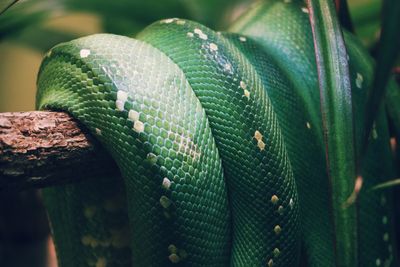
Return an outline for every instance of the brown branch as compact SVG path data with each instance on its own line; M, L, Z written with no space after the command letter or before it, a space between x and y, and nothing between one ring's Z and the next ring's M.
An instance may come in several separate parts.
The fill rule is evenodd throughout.
M0 191L18 190L35 187L45 187L53 185L77 181L83 179L108 175L114 175L119 172L117 166L108 154L90 134L69 115L62 112L21 112L19 113L0 113Z

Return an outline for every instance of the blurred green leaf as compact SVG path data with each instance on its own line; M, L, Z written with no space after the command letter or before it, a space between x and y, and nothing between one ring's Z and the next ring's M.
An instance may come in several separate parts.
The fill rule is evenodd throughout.
M393 179L395 180L386 181L388 182L381 183L373 187L371 190L376 190L385 189L400 185L400 179Z
M78 0L64 0L63 3L68 10L83 12L89 12L98 15L103 22L104 30L111 33L129 35L133 34L143 27L157 20L169 17L182 17L187 18L187 9L177 0L162 0L164 1L152 0L141 1L135 0L116 0L112 1L104 0L88 0L84 1ZM136 26L129 28L134 25L139 25L140 27Z
M24 30L29 27L34 27L49 18L52 13L59 11L59 5L55 5L48 1L30 0L32 1L27 1L19 2L10 9L7 12L0 16L0 40L15 36L19 34Z
M354 30L359 38L360 38L367 47L373 46L377 40L377 32L379 31L380 25L381 0L353 0L348 2L350 14L353 22Z
M173 17L179 17L194 20L213 28L221 24L221 20L224 18L223 14L227 12L238 2L244 0L221 0L217 1L211 0L149 0L145 1L133 0L117 0L113 1L103 0L88 0L84 1L76 0L64 0L63 2L66 8L73 11L82 11L94 13L100 16L103 22L105 31L118 34L131 35L142 29L146 26L158 20Z
M26 45L32 44L36 48L43 47L48 47L52 41L48 42L43 38L44 44L39 44L36 40L30 41L24 37L26 29L33 31L38 27L37 31L42 31L42 23L52 18L67 14L69 12L90 13L100 18L104 32L126 35L133 35L148 25L158 20L173 17L179 17L197 21L214 28L218 25L224 25L223 21L238 3L255 1L253 0L221 0L217 1L211 0L149 0L145 1L135 0L116 0L112 1L104 0L61 0L57 1L45 0L32 0L28 1L22 1L15 5L10 10L0 17L0 39L11 38L20 42L27 42ZM52 32L58 36L50 39L64 39L59 37L66 33L58 33Z
M0 16L3 13L14 4L19 0L0 0Z
M400 100L400 89L399 87L394 80L390 80L387 89L385 97L385 104L389 120L390 120L394 133L397 139L399 139L400 139L400 104L399 106ZM397 140L399 145L399 140L398 140Z
M365 151L368 143L368 138L373 125L376 115L385 95L385 91L394 65L399 51L400 43L400 35L399 31L400 27L400 0L385 0L384 2L381 34L379 42L377 47L376 64L374 75L374 79L370 93L368 96L365 114L366 114L366 130L363 142L364 146L363 151Z
M338 10L338 15L341 26L346 29L350 32L354 33L354 28L350 14L348 5L347 0L337 0L335 1L336 5L336 9Z
M358 266L357 231L357 215L355 205L343 208L347 200L351 195L355 186L356 170L356 164L352 99L349 70L345 45L333 2L324 0L307 0L313 34L320 90L321 108L326 149L328 175L331 183L331 193L336 245L336 262L338 266Z
M23 45L29 47L42 53L44 53L54 46L60 43L69 41L77 38L82 36L72 33L51 29L39 26L32 29L26 29L23 33L11 38L10 39Z

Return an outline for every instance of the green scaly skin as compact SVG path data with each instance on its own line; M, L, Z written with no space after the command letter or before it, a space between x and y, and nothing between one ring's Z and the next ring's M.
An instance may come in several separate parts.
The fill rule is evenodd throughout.
M281 90L271 87L266 87L273 103L283 130L299 193L303 249L308 266L333 266L335 262L334 246L335 240L350 233L335 232L331 217L329 198L330 190L324 162L325 156L322 134L322 125L319 101L319 93L312 34L307 13L303 12L301 3L286 4L281 2L274 2L270 4L259 5L248 12L230 30L240 33L254 40L263 52L281 71L293 85L293 91ZM394 168L389 145L388 128L383 109L379 116L363 163L362 174L365 182L358 201L359 247L359 262L360 266L397 266L394 251L393 219L390 193L368 192L369 188L394 176ZM353 36L344 32L349 57L350 73L352 83L357 147L361 147L364 125L364 114L367 94L371 87L373 71L373 63L367 52ZM255 56L254 49L249 49L247 54L251 59L254 66L258 66L261 74L265 69L266 60L256 61L262 56ZM312 133L304 134L304 121L309 122L310 129ZM306 112L302 112L299 106L305 107ZM264 75L267 81L269 75ZM390 239L385 241L388 234ZM292 103L288 103L289 98ZM296 100L299 104L295 105Z
M258 5L239 20L231 29L232 33L217 33L195 22L176 19L163 20L150 25L134 39L110 34L100 34L82 38L56 46L45 58L39 71L37 103L39 109L65 110L82 122L100 141L111 154L120 168L122 177L103 177L70 185L46 189L44 193L55 240L60 267L79 266L251 266L335 266L335 239L350 233L336 233L332 223L329 181L326 172L319 105L319 94L312 38L307 16L299 3L272 2ZM362 190L358 204L360 266L396 266L390 194ZM363 171L365 189L392 176L393 170L386 119L382 110L373 132ZM371 82L372 62L353 36L345 34L349 54L358 141L360 140L367 89Z

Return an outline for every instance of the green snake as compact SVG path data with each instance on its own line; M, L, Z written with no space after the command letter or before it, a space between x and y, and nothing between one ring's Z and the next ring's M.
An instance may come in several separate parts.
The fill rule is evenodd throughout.
M93 178L77 183L44 189L44 197L50 219L60 267L81 266L107 267L117 266L336 266L335 241L349 233L337 233L332 222L330 186L326 168L319 100L318 82L311 30L306 9L301 2L272 1L255 6L244 15L226 32L216 32L195 22L181 19L165 19L147 27L134 38L107 34L97 34L58 45L49 51L42 63L38 77L37 108L42 109L63 110L73 115L94 135L113 157L120 169L122 176ZM359 236L357 240L360 266L396 266L391 197L390 193L362 191L357 202ZM364 188L368 188L392 176L394 171L389 144L388 124L383 109L375 122L363 168ZM353 92L356 133L360 133L364 124L363 113L374 64L356 38L345 31Z

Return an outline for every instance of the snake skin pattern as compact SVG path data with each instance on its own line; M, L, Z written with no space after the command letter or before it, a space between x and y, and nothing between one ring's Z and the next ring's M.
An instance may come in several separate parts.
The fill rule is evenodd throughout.
M108 34L97 34L58 45L49 51L42 63L38 77L37 108L63 110L73 115L96 137L112 156L120 168L121 176L96 178L43 190L50 219L60 267L161 266L282 266L335 266L334 239L350 233L335 233L331 212L329 180L326 173L325 152L322 135L318 85L311 30L303 4L272 1L255 6L237 21L228 32L216 32L198 23L181 19L168 19L153 23L133 38ZM391 199L391 194L364 191L358 200L360 266L396 266ZM390 177L394 172L389 144L388 124L382 109L375 124L363 169L364 189ZM345 32L355 107L357 141L361 139L365 101L372 74L372 61L355 38Z

